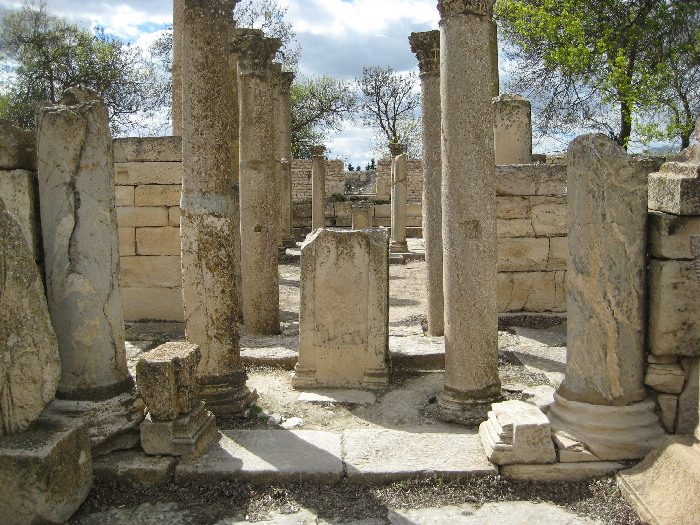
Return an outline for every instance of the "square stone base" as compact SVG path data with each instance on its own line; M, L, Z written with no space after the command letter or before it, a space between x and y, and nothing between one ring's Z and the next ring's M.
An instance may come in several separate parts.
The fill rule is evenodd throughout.
M169 455L190 458L198 456L218 435L216 425L215 416L204 408L204 402L200 402L190 413L180 415L176 419L168 421L154 421L149 413L140 428L141 434L141 445L147 455Z
M82 421L77 420L62 422L41 418L24 432L0 438L0 523L14 525L44 523L63 523L77 510L89 493L93 482L90 438L87 428Z

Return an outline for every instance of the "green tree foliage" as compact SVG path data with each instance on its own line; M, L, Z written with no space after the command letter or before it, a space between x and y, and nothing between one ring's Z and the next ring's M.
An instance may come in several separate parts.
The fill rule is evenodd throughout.
M82 86L92 88L102 96L109 109L112 131L117 134L127 129L144 128L150 125L148 118L166 102L153 74L153 69L141 51L105 34L103 30L87 31L64 19L47 13L46 2L26 2L21 9L4 12L0 21L0 50L3 68L12 73L0 89L0 118L9 120L26 129L34 128L34 109L36 104L45 101L57 103L66 87Z
M557 132L565 133L587 128L603 132L626 148L634 134L646 140L674 135L686 146L700 106L696 37L700 0L498 0L494 10L500 33L507 46L506 55L513 60L514 69L510 89L524 94L534 101L536 130L541 135Z
M350 83L344 80L326 76L318 77L300 77L291 85L292 111L292 150L294 158L311 158L311 147L323 143L331 131L338 132L342 130L344 118L351 116L355 110L357 98Z

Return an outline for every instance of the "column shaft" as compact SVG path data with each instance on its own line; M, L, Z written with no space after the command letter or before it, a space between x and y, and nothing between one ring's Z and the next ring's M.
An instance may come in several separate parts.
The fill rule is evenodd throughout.
M326 169L324 153L326 146L314 146L312 155L312 231L321 228L325 227L325 187Z

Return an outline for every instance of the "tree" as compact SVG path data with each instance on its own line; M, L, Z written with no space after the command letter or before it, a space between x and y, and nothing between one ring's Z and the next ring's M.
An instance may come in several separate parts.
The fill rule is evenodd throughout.
M80 28L63 18L48 14L46 2L27 1L20 10L5 11L0 22L0 50L5 69L12 71L9 80L0 90L0 118L7 119L26 129L34 128L34 107L39 102L45 101L57 103L66 88L80 86L92 88L102 96L108 108L112 131L116 134L127 129L144 128L149 124L144 119L158 111L165 102L151 66L140 50L107 35L99 28L91 32Z
M291 85L292 111L292 149L294 158L311 158L311 147L323 143L327 138L329 132L333 131L337 132L341 131L346 117L352 115L356 107L356 96L350 83L344 80L326 76L318 77L300 77Z
M420 105L420 96L416 89L417 80L415 73L401 74L397 73L390 67L377 67L364 67L362 77L356 80L360 96L360 108L364 124L375 130L374 140L379 153L386 152L389 143L402 143L406 145L409 156L419 156L420 146L419 120L416 113ZM419 148L414 147L417 139Z
M693 107L683 99L697 90L697 63L691 67L697 47L689 44L696 29L700 0L524 0L498 0L494 10L500 34L507 46L506 53L515 65L510 88L531 98L536 112L536 130L540 136L553 132L569 133L585 128L604 132L623 147L627 147L634 133L645 135L645 122L664 109L673 117L665 125L665 133L674 132L685 145L689 136L688 119L694 121L698 113L697 97Z

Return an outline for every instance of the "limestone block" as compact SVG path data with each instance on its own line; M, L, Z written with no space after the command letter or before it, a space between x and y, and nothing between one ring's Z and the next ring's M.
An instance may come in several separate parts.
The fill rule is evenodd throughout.
M300 334L299 358L293 383L296 387L320 386L381 388L387 385L388 349L388 241L386 230L353 230L326 229L316 231L308 236L302 247Z
M534 205L531 210L532 225L537 236L567 235L567 212L565 203L545 203Z
M649 307L648 338L650 351L657 355L697 356L699 351L700 331L700 318L697 313L700 312L700 289L695 277L692 261L662 260L650 259L648 278L649 286Z
M530 210L533 200L527 197L515 196L497 196L497 217L500 219L530 219Z
M501 468L501 475L508 478L524 480L552 482L563 481L580 481L598 477L608 476L625 467L623 463L611 461L598 461L600 462L557 463L551 464L529 465L506 465Z
M568 267L569 251L568 241L567 237L553 237L549 239L550 243L550 250L547 265L547 270L551 271L558 270L567 270Z
M131 137L114 139L113 143L115 163L136 162L180 162L182 159L182 140L180 136L165 136L163 137Z
M168 208L164 207L116 207L118 227L150 227L167 226L169 223L168 213Z
M24 236L16 219L6 211L2 199L0 199L0 400L0 436L24 431L54 398L61 371L58 344L50 319L42 280Z
M700 163L667 162L661 166L660 171L649 175L649 199L648 203L649 209L679 215L700 215Z
M679 362L679 357L675 355L661 355L647 354L647 362L654 364L671 364Z
M16 218L36 261L42 258L41 240L39 219L37 177L36 173L24 170L16 170L6 171L2 170L0 174L0 199L4 200L7 211Z
M645 380L645 384L650 387L659 392L663 392L673 394L679 394L682 390L685 380L685 375L679 364L650 364L647 369Z
M406 213L407 217L422 217L422 205L418 203L408 203L406 207Z
M218 435L215 416L204 408L204 403L200 401L190 413L180 415L174 420L159 421L154 420L149 413L141 426L141 445L147 455L165 455L182 456L186 458L192 458L198 456Z
M180 207L178 206L168 207L168 224L172 226L178 226L179 228L180 222Z
M535 236L535 232L532 223L531 219L497 219L497 233L499 238L510 238L533 237Z
M648 228L649 248L651 256L660 259L692 259L689 238L694 235L700 235L700 217L694 216L681 216L658 212L650 212Z
M176 185L140 185L135 188L135 193L134 200L136 206L179 206L180 202L182 187L180 183Z
M567 189L567 170L565 164L556 165L555 163L548 165L537 165L534 169L539 175L539 184L537 190L537 195L565 196Z
M116 206L121 207L127 207L134 206L135 200L135 186L119 186L118 184L115 188Z
M391 213L391 204L378 204L374 206L374 217L389 218Z
M61 423L40 418L31 428L19 434L0 438L0 483L4 489L0 493L0 523L11 525L31 525L41 523L65 523L86 498L92 486L92 458L88 431L83 421L73 421Z
M561 431L552 432L552 439L557 450L557 458L560 463L574 463L600 461L600 459L587 448L585 444L575 439Z
M671 434L674 433L676 426L676 420L678 409L678 396L676 395L662 393L657 396L657 403L658 403L661 415L661 422L666 432Z
M329 214L328 205L325 213L328 215L334 215L338 218L351 218L351 202L336 202L332 204L332 210Z
M156 227L136 228L136 249L138 255L180 255L181 250L180 235L180 227L165 226L167 227Z
M5 120L0 120L0 170L7 170L22 169L32 171L37 171L36 144L36 136L35 132L22 130L10 122Z
M117 185L132 185L134 186L148 184L182 184L182 162L115 162L114 166Z
M168 321L184 321L184 311L181 287L173 288L141 287L131 287L123 286L121 290L125 321L137 321L146 319Z
M521 311L538 312L566 312L566 272L562 271L555 272L498 272L498 309L500 313Z
M677 422L675 432L678 434L692 434L698 425L698 420L699 416L698 411L699 403L698 399L699 395L700 382L698 370L698 358L688 358L685 360L688 364L687 368L688 370L687 378L685 385L678 398Z
M132 256L136 254L136 247L135 228L131 227L119 227L118 229L119 251L120 257L128 256ZM121 275L123 280L123 271Z
M522 401L512 400L493 404L487 420L480 425L479 432L485 452L490 461L500 465L517 463L525 464L552 463L556 461L555 449L551 437L551 430L549 420L536 406Z
M496 189L498 195L561 195L565 193L566 187L566 165L544 165L522 164L520 165L500 165L496 167Z
M121 283L123 287L142 288L154 287L173 288L181 287L182 278L181 275L181 260L179 256L123 256L120 258L121 270Z
M550 244L549 239L543 238L528 238L508 239L500 238L498 241L498 270L508 272L547 270Z

